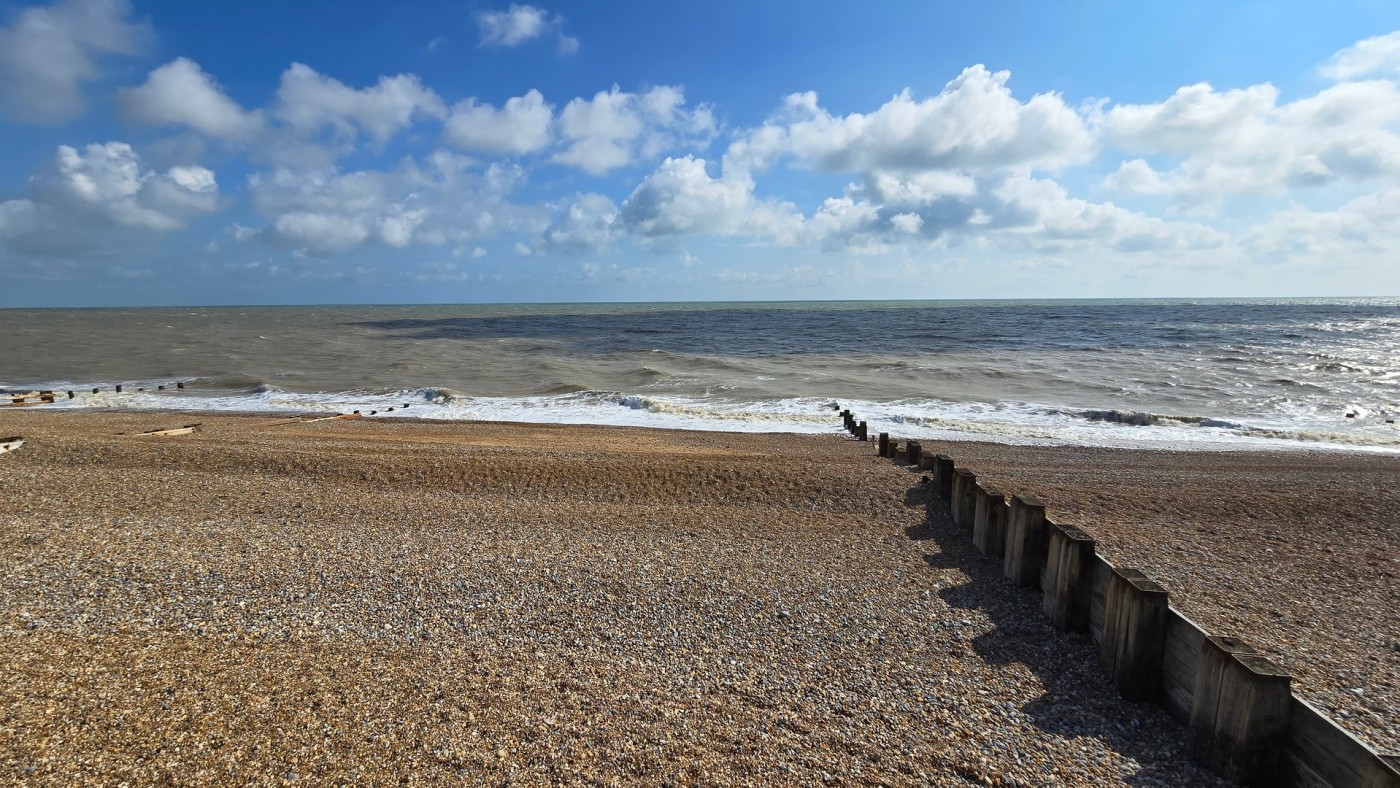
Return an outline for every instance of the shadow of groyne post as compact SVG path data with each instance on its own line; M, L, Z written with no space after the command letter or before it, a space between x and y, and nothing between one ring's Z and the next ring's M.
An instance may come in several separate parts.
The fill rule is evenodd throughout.
M967 578L967 582L944 588L938 594L953 611L977 611L989 621L990 629L972 639L971 648L978 658L993 665L1020 664L1038 680L1045 693L1020 708L1024 717L1039 730L1067 739L1092 738L1143 765L1130 784L1213 783L1215 778L1203 771L1191 777L1159 764L1164 746L1179 748L1178 757L1186 760L1184 732L1158 707L1121 700L1098 668L1097 650L1089 634L1062 634L1039 612L1039 593L1012 584L1003 577L1001 564L981 554L973 545L965 528L954 523L933 479L926 477L906 491L904 505L925 510L923 520L905 530L908 538L926 544L925 564L937 570L954 570Z

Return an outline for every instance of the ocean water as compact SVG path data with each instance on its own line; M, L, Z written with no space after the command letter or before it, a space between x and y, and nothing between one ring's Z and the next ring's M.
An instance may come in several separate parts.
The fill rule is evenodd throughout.
M1400 341L1400 298L1373 299L990 301L270 307L0 310L0 388L74 390L78 396L41 407L68 409L151 408L280 412L380 411L378 417L610 424L733 431L837 432L840 426L832 404L853 409L876 432L919 438L1166 448L1324 448L1400 452Z

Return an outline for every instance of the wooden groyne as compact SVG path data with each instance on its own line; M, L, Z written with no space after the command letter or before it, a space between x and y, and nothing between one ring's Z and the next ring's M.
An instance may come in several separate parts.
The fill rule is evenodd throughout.
M1170 604L1170 592L1137 569L1114 565L1098 553L1090 532L1046 517L1044 503L1024 494L1007 497L951 458L915 441L902 441L880 432L878 454L932 473L926 479L934 495L928 506L943 505L955 525L966 531L980 554L1000 563L1007 582L1040 591L1042 609L1060 631L1088 633L1099 648L1101 666L1124 699L1157 703L1185 727L1188 749L1196 761L1226 779L1250 786L1303 786L1309 788L1400 788L1400 754L1377 752L1293 692L1290 675L1242 637L1210 634Z

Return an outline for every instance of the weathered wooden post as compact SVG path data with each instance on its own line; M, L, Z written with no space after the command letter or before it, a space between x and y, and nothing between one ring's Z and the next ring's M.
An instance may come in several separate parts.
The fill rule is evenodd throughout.
M881 432L878 437L878 456L885 457L889 456L890 443L888 433Z
M940 496L951 504L952 500L952 487L955 469L953 459L946 455L938 454L935 459L935 482Z
M936 469L936 454L921 449L920 457L918 467L924 470L932 470Z
M956 524L959 522L959 514L958 510L961 504L963 486L965 483L965 479L960 472L961 469L954 467L951 474L950 493L948 502L950 519Z
M1045 530L1044 506L1040 501L1028 495L1014 495L1011 500L1008 512L1003 563L1004 576L1019 586L1038 587L1040 583L1048 546Z
M917 466L920 461L922 449L920 442L910 440L907 446L907 459L909 463Z
M1114 568L1106 591L1104 628L1101 643L1101 663L1122 696L1130 701L1155 701L1159 695L1165 643L1168 592L1138 570Z
M158 391L164 391L166 386L162 384L157 386Z
M955 476L953 484L953 519L956 524L966 529L972 529L979 487L975 473L967 469L957 468L954 472Z
M100 391L100 389L96 387L92 389L92 394L98 394Z
M868 441L868 426L866 421L863 420L858 423L856 435L860 441Z
M176 387L181 390L185 389L185 383L183 382L177 382Z
M1092 570L1096 544L1094 539L1076 527L1053 523L1049 525L1049 537L1044 582L1043 610L1059 630L1075 632L1087 631L1089 627L1089 611L1092 594Z
M75 392L69 389L66 393L68 399L74 399L75 397Z
M1000 559L1004 551L1007 505L1003 494L998 490L988 487L982 487L977 501L973 527L973 543L982 554Z
M1202 645L1188 730L1188 749L1199 763L1226 779L1247 785L1267 786L1277 784L1283 759L1282 750L1286 742L1292 704L1291 679L1288 673L1239 638L1207 636Z
M115 386L115 392L118 393L122 393L123 389L123 387L120 383Z

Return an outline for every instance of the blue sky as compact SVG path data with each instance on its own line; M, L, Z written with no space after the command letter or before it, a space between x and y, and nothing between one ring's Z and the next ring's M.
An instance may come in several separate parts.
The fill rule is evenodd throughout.
M157 304L1022 297L1400 295L1400 8L1394 3L775 3L213 3L67 0L0 6L0 306Z

